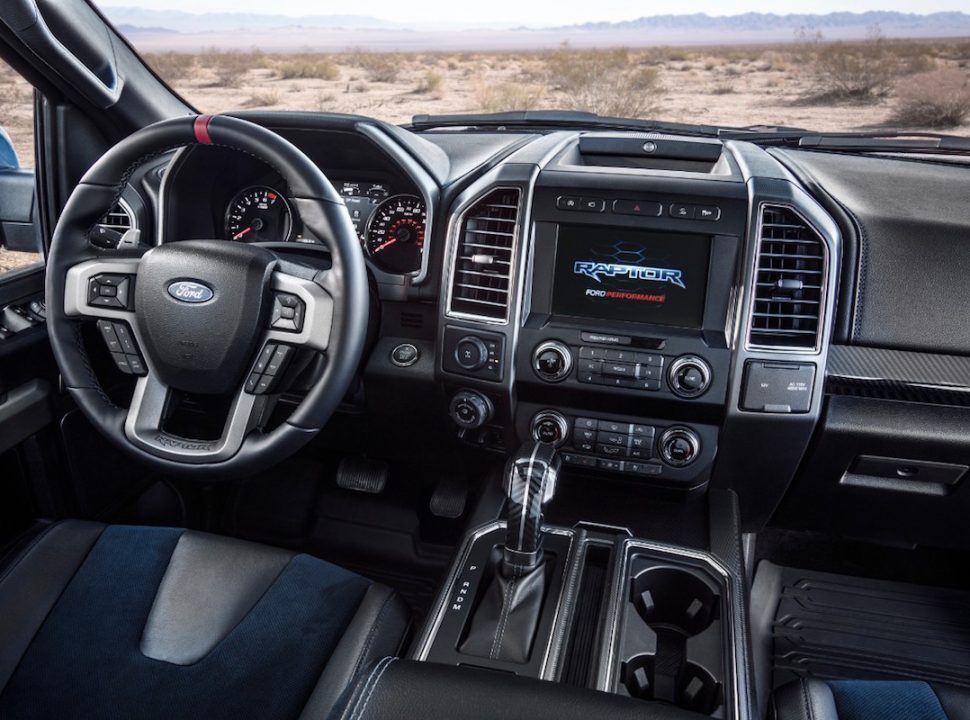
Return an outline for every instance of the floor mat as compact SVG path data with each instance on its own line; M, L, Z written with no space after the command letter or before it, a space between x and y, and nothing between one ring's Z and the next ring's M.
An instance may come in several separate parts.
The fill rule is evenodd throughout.
M778 601L770 631L773 650L773 683L775 687L801 676L858 679L896 678L917 679L970 688L970 592L817 572L777 566L767 562L758 567L758 584L764 586L765 574L775 575L773 584L778 590Z

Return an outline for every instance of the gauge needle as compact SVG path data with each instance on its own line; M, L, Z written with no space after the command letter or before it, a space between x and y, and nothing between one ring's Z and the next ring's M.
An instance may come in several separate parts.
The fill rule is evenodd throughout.
M398 238L392 238L374 249L373 253L377 253L398 242Z
M239 240L247 234L252 231L252 227L248 227L233 236L233 240Z

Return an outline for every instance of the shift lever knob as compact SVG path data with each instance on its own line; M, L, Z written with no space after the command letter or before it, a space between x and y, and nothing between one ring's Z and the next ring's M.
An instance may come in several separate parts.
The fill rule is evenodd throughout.
M533 568L542 562L542 508L554 495L561 462L554 446L546 443L530 442L523 445L516 456L510 460L506 469L505 489L509 508L506 541L504 551L504 563L508 569L525 570Z

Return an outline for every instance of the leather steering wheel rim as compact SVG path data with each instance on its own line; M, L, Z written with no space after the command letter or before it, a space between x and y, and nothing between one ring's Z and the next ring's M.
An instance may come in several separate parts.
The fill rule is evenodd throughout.
M364 348L369 308L368 280L358 238L342 200L322 171L296 146L270 130L238 118L218 115L177 117L145 127L114 146L89 169L70 196L54 230L48 260L46 282L49 333L53 352L65 385L84 415L117 447L161 472L178 473L189 470L193 476L220 479L256 472L283 460L311 440L329 419L345 395L356 374ZM313 327L328 328L321 320L301 334L309 347L325 350L327 360L323 372L288 419L269 432L248 428L237 448L208 454L199 442L192 455L189 439L181 450L177 440L159 430L157 445L133 433L129 409L118 407L107 395L93 370L81 337L81 323L105 316L84 305L77 287L79 268L135 267L148 252L144 248L107 250L93 245L89 239L90 230L119 199L133 172L142 164L178 148L197 144L220 146L250 154L276 170L289 188L288 202L297 212L306 230L325 245L332 256L332 268L309 277L288 278L308 302L325 298L318 310L321 319L329 311L329 338L311 337ZM136 308L125 321L135 324Z

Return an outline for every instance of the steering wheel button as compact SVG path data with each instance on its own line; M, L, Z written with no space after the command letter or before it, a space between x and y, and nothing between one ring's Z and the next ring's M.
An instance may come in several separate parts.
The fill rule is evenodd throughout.
M257 385L260 380L260 373L254 372L250 374L244 388L245 392L250 393L254 393Z
M132 369L129 364L128 357L122 353L112 353L112 357L116 365L120 371L126 374L132 374Z
M291 349L289 346L281 345L277 347L272 358L267 365L265 372L266 376L274 376L280 373L289 357Z
M114 330L120 343L123 352L130 355L138 355L138 349L136 344L127 325L120 322L114 323Z
M275 379L274 377L267 375L263 375L259 380L255 388L254 393L258 395L268 393Z
M125 355L132 374L140 376L147 375L147 371L140 357L136 355Z
M291 320L295 318L296 314L296 309L292 307L284 306L281 309L281 318L284 319Z
M122 351L121 344L117 336L114 328L111 322L106 320L98 320L97 325L107 346L109 351L113 353Z
M259 356L253 369L254 374L258 375L263 373L270 361L273 357L277 346L273 344L266 344Z
M116 297L117 295L118 287L114 285L100 285L98 288L98 294L102 297Z

